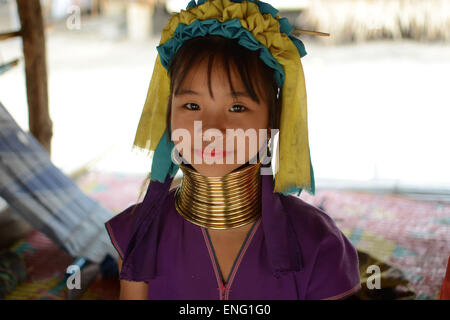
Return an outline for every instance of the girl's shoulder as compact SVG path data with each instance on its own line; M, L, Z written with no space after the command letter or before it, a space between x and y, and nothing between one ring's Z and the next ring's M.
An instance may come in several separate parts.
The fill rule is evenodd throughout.
M155 212L150 208L148 203L140 202L131 205L121 212L112 217L111 219L105 222L105 227L112 243L121 258L124 259L124 255L132 237L136 232L143 231L138 229L150 215L154 215L158 214L161 218L158 224L162 226L164 222L168 217L160 212ZM175 189L171 189L160 198L157 200L163 204L158 207L158 211L166 211L166 204L174 197Z
M341 231L336 224L333 218L321 209L311 204L296 196L279 194L279 197L285 211L288 215L295 229L301 233L319 241L331 234L340 235Z
M136 212L138 208L142 205L142 202L131 205L123 211L117 214L105 223L105 227L112 243L119 255L121 259L124 259L124 255L129 242L131 236L134 230L137 217Z
M355 293L361 288L358 254L356 249L350 241L336 224L332 217L322 210L293 195L287 196L280 194L280 200L293 228L301 248L304 269L297 275L299 283L306 278L309 286L303 287L305 291L303 296L307 299L341 299Z

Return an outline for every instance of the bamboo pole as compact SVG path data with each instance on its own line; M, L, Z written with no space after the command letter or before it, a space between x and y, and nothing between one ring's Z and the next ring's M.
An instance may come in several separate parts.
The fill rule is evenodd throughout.
M329 35L331 34L322 32L314 31L299 29L295 29L291 32L294 34L305 34L317 36L331 36Z
M41 5L39 0L17 0L17 4L21 25L21 33L23 41L23 46L25 65L27 96L29 116L29 127L30 131L47 151L50 155L51 149L51 139L53 134L52 127L52 122L49 115L46 58L46 52L44 28Z

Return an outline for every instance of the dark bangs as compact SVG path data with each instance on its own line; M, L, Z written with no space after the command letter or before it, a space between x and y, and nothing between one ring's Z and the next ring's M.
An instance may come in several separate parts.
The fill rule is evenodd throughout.
M259 51L252 51L238 44L237 40L215 35L208 35L203 37L193 38L185 42L182 46L172 58L170 62L168 72L170 80L170 95L168 103L166 122L167 131L170 126L172 96L173 92L177 93L183 83L186 76L192 68L200 64L203 60L208 59L208 88L211 96L213 96L211 85L211 74L215 59L219 59L226 71L232 93L236 98L236 92L232 83L230 70L234 64L248 94L255 102L260 103L262 99L266 99L269 107L269 119L272 129L279 129L279 121L281 110L281 94L279 99L277 99L278 87L274 77L274 73L272 69L265 64L259 57Z

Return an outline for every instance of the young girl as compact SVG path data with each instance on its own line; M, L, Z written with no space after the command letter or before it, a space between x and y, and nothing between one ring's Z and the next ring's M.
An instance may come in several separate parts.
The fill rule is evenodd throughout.
M308 145L305 86L300 58L306 54L302 43L291 34L294 30L285 18L280 18L273 7L261 1L251 0L209 0L189 3L186 10L172 16L163 31L147 98L133 145L153 152L151 180L143 201L126 209L105 224L113 245L118 250L122 299L340 299L354 294L360 287L357 251L327 214L289 193L305 189L314 194L314 179ZM180 168L183 174L181 185L173 186L173 178ZM274 179L271 159L273 153L278 155ZM274 133L279 132L278 153L273 146Z

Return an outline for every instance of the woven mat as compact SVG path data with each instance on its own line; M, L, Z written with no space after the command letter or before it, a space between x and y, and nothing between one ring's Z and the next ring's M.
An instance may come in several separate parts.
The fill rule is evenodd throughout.
M60 300L67 299L68 293L65 277L66 268L74 262L74 258L69 255L39 231L35 230L11 247L11 250L25 257L25 261L27 269L27 277L25 281L21 283L9 294L4 298L7 300ZM102 279L100 273L80 298L92 300L101 299L117 299L119 295L119 283L118 279Z
M303 192L301 198L321 208L334 219L339 227L359 250L366 252L380 260L402 270L416 294L416 299L438 299L441 287L445 274L447 262L450 254L450 205L438 202L428 202L412 200L405 197L392 195L380 195L357 192L333 191L319 191L315 197Z

